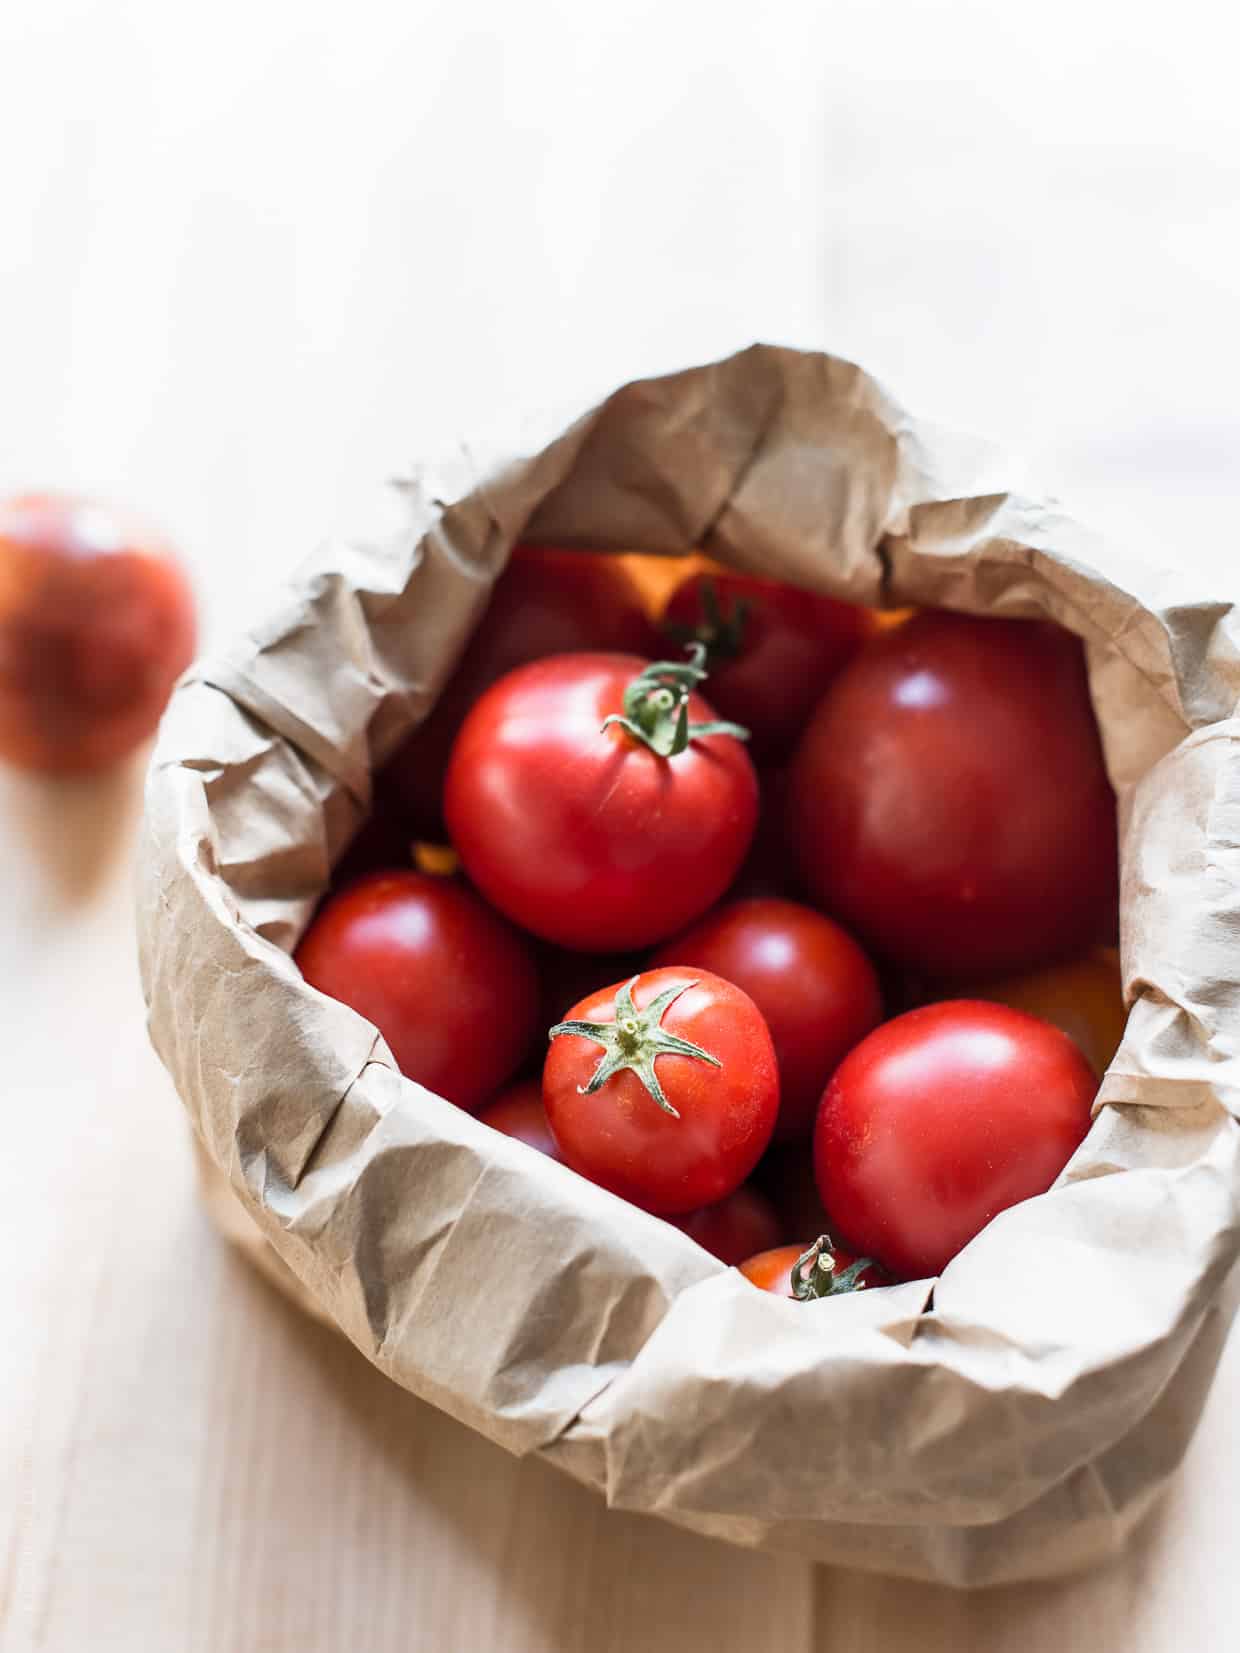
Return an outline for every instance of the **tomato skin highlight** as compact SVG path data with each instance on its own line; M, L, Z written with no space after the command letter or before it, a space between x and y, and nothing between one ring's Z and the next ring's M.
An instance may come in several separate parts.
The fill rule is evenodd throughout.
M794 1295L791 1283L791 1273L798 1260L810 1249L811 1241L801 1245L791 1245L768 1249L750 1257L738 1264L740 1272L758 1288L791 1299ZM870 1265L861 1271L858 1279L867 1288L891 1284L890 1278L878 1266ZM830 1248L837 1273L842 1273L857 1260L852 1253L833 1244Z
M881 955L911 970L946 976L1019 970L1079 951L1109 927L1118 897L1116 802L1106 775L1079 640L1052 624L925 611L879 637L839 676L819 707L794 760L788 819L801 873L814 899Z
M723 1200L683 1216L670 1217L666 1219L726 1265L738 1265L754 1253L777 1245L781 1237L781 1227L774 1209L766 1198L750 1185L743 1185Z
M146 525L101 503L63 494L27 494L0 502L0 758L29 770L55 774L89 773L119 762L154 732L175 683L193 657L196 630L194 598L186 573L166 542Z
M617 725L602 729L605 718L622 712L624 691L648 664L632 655L563 655L530 663L501 679L478 701L459 732L447 777L446 810L451 837L469 877L498 909L537 936L580 951L623 951L652 944L683 926L718 899L741 865L753 834L758 800L756 777L742 742L727 734L698 737L677 757L661 757ZM711 722L715 713L700 696L689 695L690 721Z
M841 668L855 655L874 628L870 610L772 580L739 572L692 572L672 593L663 612L662 628L671 646L696 637L707 644L711 675L709 696L719 715L749 728L755 762L776 761L789 755L822 695ZM722 618L725 636L722 654L711 619L714 612ZM726 639L730 620L738 633L735 654L729 656ZM738 605L744 605L744 615L737 621Z
M459 726L480 695L495 681L518 666L544 656L602 649L653 658L662 646L646 612L642 594L620 557L523 544L515 547L457 667L429 715L398 750L383 771L384 782L401 806L412 835L437 838L443 830L443 788L451 751Z
M371 873L327 900L311 924L294 957L308 983L368 1017L384 1036L402 1073L470 1112L476 1110L510 1077L529 1048L536 1028L538 985L533 963L521 939L473 894L451 879L404 871Z
M824 1094L815 1130L814 1161L819 1193L840 1233L856 1251L873 1257L899 1279L936 1275L998 1213L1049 1188L1086 1135L1097 1083L1083 1055L1062 1031L1021 1011L981 1001L957 999L906 1012L872 1032L839 1066Z
M543 1098L550 1127L566 1164L600 1185L657 1215L679 1215L723 1200L745 1180L768 1144L778 1110L778 1077L773 1046L764 1021L750 999L734 985L700 970L656 969L640 974L633 989L634 1004L641 1011L669 987L686 989L665 1012L660 1027L708 1051L720 1065L678 1054L658 1056L656 1074L679 1118L663 1111L634 1071L620 1070L593 1094L583 1094L604 1053L594 1041L571 1033L552 1038L543 1072ZM614 1024L616 995L624 983L615 983L575 1005L566 1020Z
M541 1080L530 1079L510 1087L477 1114L479 1121L502 1133L519 1140L550 1158L559 1161L561 1157L547 1120L542 1098Z
M736 984L754 1000L770 1029L779 1068L781 1102L775 1138L788 1140L810 1135L825 1084L846 1053L882 1019L882 1003L876 971L861 949L839 925L808 907L790 901L756 898L725 904L656 951L652 964L702 967Z

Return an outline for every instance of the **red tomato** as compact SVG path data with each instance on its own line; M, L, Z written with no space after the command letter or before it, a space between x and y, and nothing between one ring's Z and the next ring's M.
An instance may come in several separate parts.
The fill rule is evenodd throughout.
M416 833L434 838L442 831L444 780L453 742L463 719L480 695L496 680L518 666L545 656L591 650L615 651L650 657L659 652L659 641L646 614L642 596L619 557L524 545L516 547L507 566L496 582L489 603L455 671L430 714L391 759L384 772Z
M177 678L190 663L195 643L194 602L187 578L167 545L146 527L99 504L67 496L27 495L0 504L0 757L29 769L63 773L100 769L123 758L154 731Z
M704 643L711 676L711 701L721 715L749 728L756 762L788 756L830 682L874 630L870 611L778 582L746 574L700 572L691 574L669 597L661 628L673 641Z
M1052 624L927 611L880 637L840 676L820 706L794 761L789 822L804 877L815 898L881 953L908 967L941 974L1019 969L1085 947L1103 928L1117 901L1116 803L1104 769L1079 640Z
M982 1001L956 1000L928 1006L899 1016L870 1034L839 1066L822 1100L814 1140L815 1171L822 1200L848 1241L902 1278L936 1275L998 1212L1048 1189L1086 1135L1097 1081L1080 1051L1060 1030L1023 1012Z
M543 1073L543 1096L550 1126L566 1163L605 1188L658 1215L682 1213L725 1199L749 1175L769 1140L778 1108L778 1079L771 1039L759 1011L740 989L706 972L656 969L587 997L554 1029Z
M726 890L746 853L757 816L757 782L743 744L729 733L702 733L675 753L676 706L682 694L691 724L711 727L712 709L681 680L667 688L673 673L698 675L691 666L652 666L629 655L558 656L521 667L491 687L468 716L455 745L447 778L446 809L450 833L468 876L498 908L535 935L582 951L621 951L655 943L696 917ZM648 715L654 747L631 732Z
M684 1216L668 1219L704 1249L729 1266L739 1264L757 1250L763 1250L777 1244L781 1236L780 1224L771 1203L751 1186L743 1186L721 1201Z
M561 1157L549 1127L542 1098L541 1082L536 1078L512 1086L477 1114L479 1121L502 1133L518 1139L547 1156L558 1161Z
M882 1018L882 1003L875 969L851 937L831 920L805 906L779 899L748 899L721 906L678 937L661 945L651 961L654 966L675 964L708 970L739 986L752 999L767 1022L778 1060L781 1101L776 1136L785 1139L809 1135L824 1087L841 1060Z
M312 923L296 952L296 961L309 984L347 1004L372 1021L385 1038L402 1073L471 1112L476 1109L509 1078L529 1048L536 1025L538 986L533 964L522 941L474 895L450 879L408 871L372 873L328 900Z
M818 1290L807 1290L806 1297L838 1295L844 1291L891 1284L889 1278L875 1265L862 1260L863 1265L855 1274L851 1273L858 1261L852 1254L829 1242L818 1253L830 1258L831 1268L818 1270L819 1279L814 1278L815 1258L807 1259L800 1273L809 1286L818 1286ZM792 1245L766 1250L739 1263L740 1272L760 1289L789 1298L795 1297L791 1272L806 1255L814 1250L813 1246Z

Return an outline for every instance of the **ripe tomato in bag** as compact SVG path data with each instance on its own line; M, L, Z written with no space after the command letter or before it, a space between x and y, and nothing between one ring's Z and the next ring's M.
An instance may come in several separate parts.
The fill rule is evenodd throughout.
M1023 969L1083 949L1112 924L1117 900L1117 832L1115 798L1106 775L1079 639L1048 623L926 610L875 640L837 679L816 713L794 760L787 821L803 877L815 900L880 954L910 970L948 976Z
M384 1036L402 1073L469 1111L474 1111L512 1075L530 1047L536 1027L538 985L533 963L522 940L475 895L451 879L407 871L371 873L328 899L310 926L294 957L308 983L366 1016Z
M1020 1010L972 999L936 1003L901 1015L872 1032L840 1065L825 1092L815 1128L814 1159L819 1192L833 1223L850 1245L869 1254L901 1279L936 1275L997 1213L1048 1190L1087 1133L1097 1081L1083 1055L1062 1031Z
M757 1008L739 988L707 972L657 968L585 998L553 1029L543 1073L543 1097L551 1129L566 1164L607 1189L658 1215L682 1214L727 1198L749 1174L768 1143L778 1109L778 1079L771 1037Z
M450 835L470 879L503 913L537 936L580 951L622 951L654 943L680 928L717 900L733 879L747 851L755 826L758 797L755 773L736 727L719 722L693 688L704 674L698 663L649 663L623 654L561 655L526 665L495 683L469 714L454 746L447 779L446 810Z

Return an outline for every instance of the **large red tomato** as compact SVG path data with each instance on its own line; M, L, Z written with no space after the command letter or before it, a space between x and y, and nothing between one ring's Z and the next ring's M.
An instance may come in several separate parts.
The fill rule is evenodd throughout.
M811 1246L793 1245L767 1249L739 1263L740 1272L759 1288L780 1296L808 1300L891 1283L890 1279L869 1258L858 1259L823 1236ZM793 1269L797 1271L799 1289L794 1289Z
M479 1121L502 1133L515 1138L555 1160L561 1157L549 1127L543 1102L541 1082L537 1079L530 1079L512 1086L477 1114Z
M647 616L640 592L619 556L522 545L515 548L458 665L427 719L418 727L389 762L384 776L415 832L434 838L442 831L444 780L452 746L461 722L480 695L500 677L520 665L545 656L594 650L615 651L649 657L659 652L659 641Z
M470 1111L475 1110L508 1079L529 1049L536 1027L538 985L532 960L520 939L474 895L449 879L401 870L371 874L327 900L296 952L296 961L309 984L355 1009L379 1028L403 1074Z
M857 944L836 923L811 909L791 901L758 898L738 901L719 908L678 937L662 945L651 962L655 965L679 965L706 969L738 985L756 1003L770 1029L779 1067L781 1100L776 1136L785 1139L809 1135L824 1087L840 1060L882 1017L882 1003L875 969Z
M774 1209L765 1196L747 1184L737 1189L723 1200L686 1215L667 1219L725 1265L736 1266L759 1250L764 1250L779 1243L782 1231Z
M543 1075L543 1096L549 1123L566 1163L590 1179L655 1214L681 1214L726 1198L749 1175L769 1140L778 1108L778 1078L771 1038L757 1008L739 988L705 972L658 968L582 1000L553 1030Z
M0 504L0 757L29 769L57 772L90 771L116 762L153 733L175 682L192 658L195 640L194 602L187 578L168 546L150 529L102 505L69 496L27 495Z
M757 812L757 780L741 741L713 721L713 712L689 686L702 675L694 665L650 664L630 656L586 654L554 657L525 665L494 684L468 715L453 751L445 791L449 831L468 876L501 911L538 936L583 951L621 951L657 942L697 916L722 895L745 858Z
M756 762L787 757L828 685L874 629L870 611L758 576L728 572L691 574L672 594L663 613L662 629L669 638L681 643L696 641L705 645L711 677L711 701L721 715L738 721L750 730Z
M1018 969L1078 950L1107 928L1117 901L1116 803L1105 772L1079 641L1051 624L926 611L881 636L843 672L822 702L795 759L788 823L805 881L816 899L878 951L909 968L944 974Z
M814 1139L815 1172L824 1204L847 1241L905 1279L936 1275L998 1212L1048 1189L1087 1133L1097 1080L1075 1044L1057 1028L1019 1010L975 1000L956 1000L912 1010L875 1030L841 1063L823 1097Z

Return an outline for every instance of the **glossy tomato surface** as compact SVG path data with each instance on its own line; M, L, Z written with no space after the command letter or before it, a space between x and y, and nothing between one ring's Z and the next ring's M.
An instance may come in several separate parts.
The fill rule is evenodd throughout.
M561 1156L549 1127L542 1098L541 1080L531 1079L512 1086L478 1112L478 1119L492 1128L517 1139L553 1159L559 1160Z
M470 1112L478 1108L509 1078L527 1052L536 1031L538 988L533 962L520 938L473 894L452 880L409 871L372 873L328 899L309 928L296 953L296 961L309 984L348 1005L372 1021L385 1038L402 1073Z
M1078 639L1050 624L925 611L879 638L838 677L816 714L794 761L788 822L804 880L815 899L877 951L910 969L942 974L1022 969L1082 949L1112 923L1117 899L1117 833L1114 795L1107 780Z
M186 576L167 544L152 530L110 507L68 495L26 495L0 503L0 758L33 770L67 773L99 769L120 760L153 733L177 678L190 663L195 643L194 599Z
M759 1288L784 1297L793 1298L792 1271L798 1261L809 1249L812 1242L808 1241L803 1245L793 1245L767 1249L739 1263L740 1272ZM862 1285L870 1288L892 1283L878 1266L871 1265L862 1270L857 1278ZM854 1254L832 1244L830 1254L834 1260L836 1273L841 1274L856 1261Z
M998 1212L1047 1190L1086 1135L1097 1081L1080 1051L1060 1030L1023 1012L983 1001L959 1000L912 1010L873 1031L839 1066L824 1096L815 1129L814 1160L820 1195L840 1233L856 1251L872 1256L900 1278L936 1275Z
M683 1216L668 1218L673 1224L726 1265L738 1265L756 1252L777 1245L781 1237L781 1227L774 1209L764 1195L746 1184L721 1201Z
M602 728L605 718L621 714L625 690L648 664L632 656L592 654L557 656L524 666L494 684L468 715L453 750L445 792L449 832L471 881L503 912L535 935L581 951L621 951L654 943L685 925L718 899L732 881L750 844L757 813L757 781L742 741L724 733L696 738L676 757L662 757L617 725ZM696 693L688 701L691 721L709 722L715 714Z
M413 830L433 838L442 833L444 780L451 749L462 720L482 693L497 679L518 666L545 656L594 650L615 651L653 658L662 645L647 615L642 596L620 557L520 544L496 582L491 599L457 667L430 714L386 766L384 776Z
M657 950L652 964L702 967L738 985L758 1005L771 1033L779 1066L781 1103L775 1135L784 1139L809 1136L826 1082L842 1059L882 1018L882 1004L876 972L861 948L839 925L807 906L780 899L751 899L727 903Z
M655 1214L680 1214L723 1200L745 1180L769 1141L778 1109L778 1077L771 1039L759 1011L739 988L705 972L656 968L639 976L631 994L636 1011L644 1012L665 993L679 993L661 1014L655 1030L689 1042L709 1057L664 1053L653 1058L655 1074L675 1115L665 1110L632 1068L621 1068L590 1094L585 1093L607 1053L596 1040L572 1032L551 1040L543 1073L543 1097L549 1123L566 1163L592 1180ZM625 984L616 983L575 1005L566 1021L617 1027L617 996Z
M748 727L756 762L779 760L790 753L826 688L874 629L870 611L772 580L733 572L699 572L689 575L669 597L661 626L672 646L695 640L706 645L710 673L710 698L720 715Z

